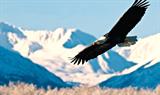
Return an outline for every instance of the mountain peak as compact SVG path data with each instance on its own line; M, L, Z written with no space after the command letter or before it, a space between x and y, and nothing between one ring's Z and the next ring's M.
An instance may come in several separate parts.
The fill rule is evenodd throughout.
M82 45L86 45L85 46L90 44L96 40L96 38L95 37L91 35L81 31L82 30L76 29L68 29L66 35L66 40L64 44L62 45L66 48L72 48L80 44Z
M0 22L0 31L3 32L1 31L6 32L11 32L16 29L18 29L13 25L12 25L6 22Z
M5 22L0 22L0 32L5 33L12 32L10 33L15 33L18 37L23 38L25 38L25 36L19 28L15 27L15 26Z
M6 26L14 26L12 25L7 22L0 22L0 27L1 25Z

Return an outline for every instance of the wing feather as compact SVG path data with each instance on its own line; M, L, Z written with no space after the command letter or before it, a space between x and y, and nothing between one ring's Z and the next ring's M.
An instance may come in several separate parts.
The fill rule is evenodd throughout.
M103 53L111 48L115 46L115 44L107 43L108 44L98 45L94 44L96 45L92 45L86 48L80 52L73 58L71 59L71 63L79 65L81 62L83 64L89 60L95 58L99 55Z
M149 1L148 3L147 0L135 0L135 1L125 14L123 15L117 23L111 30L110 32L104 35L105 36L106 36L111 40L106 42L103 44L99 44L101 45L95 44L90 46L86 48L80 52L73 58L71 59L71 63L73 63L79 65L81 63L83 64L89 60L95 58L99 55L110 49L116 45L117 43L114 41L117 36L121 38L122 37L124 37L125 38L129 31L130 32L132 30L141 19L145 13L146 10L149 5Z
M135 2L133 4L128 10L120 19L116 24L111 30L108 34L109 37L113 37L113 38L118 36L119 37L125 37L136 25L141 19L145 13L146 10L149 5L150 5L148 1L147 3L147 0L135 0ZM107 35L106 33L105 35Z

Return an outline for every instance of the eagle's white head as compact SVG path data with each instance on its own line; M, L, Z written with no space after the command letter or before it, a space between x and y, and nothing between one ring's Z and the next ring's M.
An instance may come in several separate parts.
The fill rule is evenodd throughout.
M104 44L105 41L106 43L107 37L103 36L101 37L94 42L93 45L97 44L96 45Z

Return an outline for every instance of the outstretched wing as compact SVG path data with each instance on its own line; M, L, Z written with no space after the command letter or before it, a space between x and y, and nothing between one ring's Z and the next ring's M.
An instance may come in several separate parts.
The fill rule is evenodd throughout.
M102 45L95 44L88 47L83 50L79 53L73 58L71 59L71 63L77 64L76 63L79 65L82 61L82 65L83 64L89 60L95 58L99 55L103 53L111 48L115 46L115 44L108 43L106 44L100 44Z
M108 34L109 37L118 37L116 36L121 37L125 37L135 26L141 19L145 13L146 10L149 5L149 1L148 3L147 0L135 0L135 2L133 4L128 10L120 19L117 23ZM106 36L108 35L106 34L105 34Z
M105 34L104 36L108 37L113 40L114 38L118 36L119 37L125 37L128 33L130 31L134 28L136 24L140 21L144 14L148 6L149 6L149 2L146 1L148 0L135 0L135 2L133 4L126 13L122 16L118 22L112 29L109 33ZM71 59L72 61L70 62L76 64L77 62L78 66L82 61L82 64L87 61L94 58L108 50L115 46L117 44L111 44L114 42L110 42L106 43L98 45L99 44L92 45L86 48L75 56L75 57Z

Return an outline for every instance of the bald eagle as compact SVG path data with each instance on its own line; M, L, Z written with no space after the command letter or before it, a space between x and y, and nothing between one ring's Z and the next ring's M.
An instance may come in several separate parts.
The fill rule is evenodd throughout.
M136 36L133 36L127 37L127 35L136 25L141 19L145 13L146 10L149 5L150 5L148 1L146 0L135 0L135 1L132 5L127 11L119 20L116 24L111 30L110 32L104 35L99 39L94 42L89 46L87 47L76 55L76 56L71 59L71 63L78 64L78 66L81 62L83 64L89 60L95 58L99 55L102 54L107 51L113 47L117 45L121 47L122 46L129 46L135 44L136 40L137 42Z

